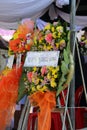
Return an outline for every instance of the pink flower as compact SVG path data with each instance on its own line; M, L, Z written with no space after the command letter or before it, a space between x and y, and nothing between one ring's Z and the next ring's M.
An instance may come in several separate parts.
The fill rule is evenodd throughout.
M43 68L42 66L41 73L43 75L47 73L47 69L45 65Z
M32 82L32 78L33 74L32 72L28 72L27 75L27 79L28 77L29 82Z
M80 45L83 46L86 44L84 42L80 42Z
M50 33L45 36L45 40L49 43L53 42L52 41L52 33Z

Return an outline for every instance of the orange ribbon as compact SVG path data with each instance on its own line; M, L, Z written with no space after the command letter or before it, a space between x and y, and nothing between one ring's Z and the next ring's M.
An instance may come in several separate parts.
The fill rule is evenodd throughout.
M56 99L55 101L56 97L55 95L57 95L53 92L48 91L46 92L37 92L33 94L29 97L31 104L33 103L40 107L40 112L38 114L38 130L50 130L51 126L51 111L56 105Z
M12 70L8 71L6 75L2 75L0 81L0 130L5 130L6 128L6 126L10 125L11 120L13 116L15 109L15 107L18 95L18 90L19 82L22 71L22 66L20 66L20 68L13 67Z

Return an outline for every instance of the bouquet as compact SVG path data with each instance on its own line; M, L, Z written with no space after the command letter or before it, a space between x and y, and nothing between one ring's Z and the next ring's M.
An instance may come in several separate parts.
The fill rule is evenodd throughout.
M24 53L30 50L30 48L33 42L32 37L33 39L33 34L34 22L31 20L27 21L26 23L26 21L18 26L18 28L14 33L12 38L9 42L9 52L8 50L9 55L15 54L19 53L17 54L22 53Z
M28 67L23 69L23 77L20 84L21 84L19 90L19 98L21 98L22 94L27 94L30 95L37 91L41 91L43 92L47 90L57 91L57 97L62 89L62 86L64 86L67 80L67 77L69 73L70 69L70 59L71 61L70 55L69 40L68 36L69 32L66 27L68 27L64 24L63 26L60 22L57 22L52 24L50 23L48 23L42 31L41 29L41 31L35 28L35 30L33 36L33 43L30 51L60 51L58 66L56 67L49 66L37 67ZM22 92L23 90L23 93Z
M86 33L85 31L83 35L81 35L81 38L79 42L78 43L80 51L82 55L87 55L87 38Z

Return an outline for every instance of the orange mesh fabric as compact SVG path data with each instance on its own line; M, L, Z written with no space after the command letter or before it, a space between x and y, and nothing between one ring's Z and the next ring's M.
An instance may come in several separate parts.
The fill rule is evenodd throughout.
M41 92L37 92L33 94L29 97L30 99L31 104L35 104L36 103L40 108L40 112L38 114L38 130L50 130L51 126L51 110L56 106L55 93L53 92L48 91L43 93Z
M9 125L9 124L14 113L16 101L17 101L18 91L18 85L22 70L22 66L19 68L13 67L13 69L8 71L6 74L1 76L0 79L0 130L5 130L6 126Z

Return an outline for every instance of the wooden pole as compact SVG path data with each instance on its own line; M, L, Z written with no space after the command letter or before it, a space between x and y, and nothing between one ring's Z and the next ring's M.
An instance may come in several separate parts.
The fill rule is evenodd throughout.
M76 6L76 0L71 0L70 3L71 1L70 6L70 10L71 8L70 13L70 45L71 51L73 54L74 57L75 53L75 38L76 40L75 35L75 20ZM73 128L73 130L75 130L75 108L74 110L75 106L75 73L74 75L70 85L70 93L69 104L71 108L70 111L70 115Z

